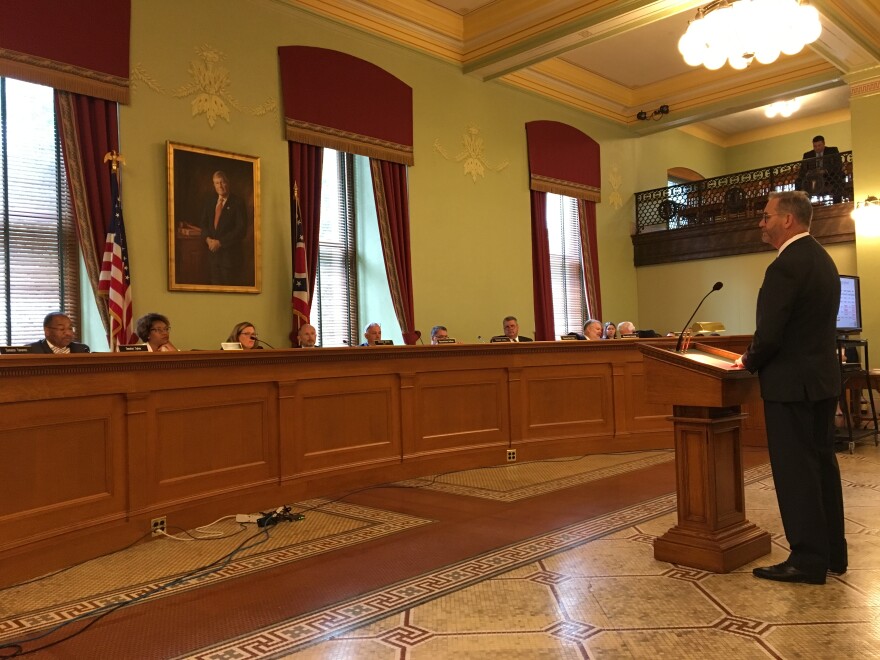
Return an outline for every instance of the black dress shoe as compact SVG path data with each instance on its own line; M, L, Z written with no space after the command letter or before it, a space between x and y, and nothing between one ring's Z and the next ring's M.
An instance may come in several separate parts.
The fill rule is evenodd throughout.
M785 562L779 564L767 567L760 567L753 569L753 575L759 578L783 582L812 584L821 585L826 583L826 573L818 574L805 572Z

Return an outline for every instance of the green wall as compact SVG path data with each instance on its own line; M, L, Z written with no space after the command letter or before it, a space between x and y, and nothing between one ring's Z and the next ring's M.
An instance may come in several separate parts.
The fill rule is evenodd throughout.
M484 83L462 74L457 67L289 6L263 0L161 1L133 4L131 53L135 82L131 103L121 109L122 151L127 160L122 191L131 251L135 314L158 310L173 319L173 339L180 348L213 348L242 317L253 321L270 344L285 346L291 320L289 300L291 275L287 150L281 115L277 46L299 44L337 49L368 60L395 75L414 88L415 164L410 170L411 235L416 324L425 334L437 322L448 326L452 335L466 341L500 332L502 316L517 314L525 333L533 333L533 318L528 177L524 123L538 119L562 121L578 128L602 144L603 187L612 163L623 174L621 209L602 203L597 213L605 315L635 315L637 306L635 274L631 264L630 230L636 167L633 139L625 130L567 107L499 83ZM167 292L166 140L261 157L261 204L262 293L250 294ZM219 118L212 127L192 106L193 97L174 93L195 80L187 70L203 61L197 50L204 44L223 56L214 66L228 70L228 89L241 111L226 98L230 119ZM483 157L490 169L475 181L454 158L463 152L462 141L472 126L483 143ZM249 110L274 98L279 110L258 116ZM386 326L397 324L393 317L377 319ZM448 161L434 146L435 142L451 157Z
M575 126L601 144L602 201L597 208L602 315L604 320L629 320L659 330L678 329L701 296L720 278L726 287L706 302L705 320L722 320L731 332L752 332L754 299L768 256L758 255L637 269L632 262L633 193L665 185L667 168L688 167L708 176L781 160L778 153L801 155L814 131L727 149L675 130L641 138L609 122L499 82L484 82L462 74L459 67L278 2L267 0L156 0L133 3L131 53L134 85L130 104L122 107L123 198L130 249L136 316L153 310L167 314L173 322L173 340L180 348L214 348L242 318L252 320L269 343L285 347L291 322L290 299L291 270L287 149L280 104L277 46L308 45L341 50L382 67L413 87L415 164L409 171L412 258L416 325L425 335L434 324L447 325L451 335L466 342L501 332L501 319L510 313L519 317L523 334L534 333L528 177L524 124L533 120L555 120ZM170 141L260 157L262 291L258 294L168 292L167 177L166 142ZM228 72L223 102L230 114L210 125L186 87L196 82L215 85ZM382 293L369 291L368 320L379 320L387 332L398 324ZM474 178L465 171L464 141L467 136L481 140L484 175ZM841 150L850 147L844 125L823 130ZM208 65L213 80L197 79L192 72ZM834 248L845 263L853 249ZM257 110L273 100L276 108L262 114ZM206 65L204 50L220 59Z

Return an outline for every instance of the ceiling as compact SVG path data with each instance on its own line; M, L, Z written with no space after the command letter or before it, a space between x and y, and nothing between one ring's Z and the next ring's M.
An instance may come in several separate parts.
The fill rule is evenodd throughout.
M849 115L850 85L880 77L880 3L876 0L811 0L820 13L823 30L818 40L796 55L786 56L767 66L756 62L742 72L726 66L716 72L686 65L676 47L679 39L703 2L677 0L279 0L370 31L460 65L464 73L486 81L497 80L582 109L643 135L680 127L725 146L802 128L806 117L811 124L845 120ZM767 119L762 112L765 104L796 97L802 98L802 109L790 119ZM640 110L651 116L660 105L669 105L670 113L643 121L636 119Z

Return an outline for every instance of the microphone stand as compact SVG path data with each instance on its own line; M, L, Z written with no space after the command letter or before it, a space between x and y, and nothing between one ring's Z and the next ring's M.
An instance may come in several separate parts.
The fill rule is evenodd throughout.
M272 349L276 348L274 347L268 343L257 337L253 337L254 341L257 343L262 344L271 349Z
M686 351L686 346L683 352L682 348L685 337L685 332L706 298L714 292L721 289L723 287L723 283L719 281L714 284L712 289L703 297L695 309L693 313L684 326L679 336L676 348L676 353L681 353Z

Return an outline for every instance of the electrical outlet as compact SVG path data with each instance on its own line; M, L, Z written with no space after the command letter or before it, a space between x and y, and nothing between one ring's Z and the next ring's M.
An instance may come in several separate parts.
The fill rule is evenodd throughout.
M152 536L158 536L162 534L160 533L166 532L167 521L165 516L152 518L151 522Z
M517 450L515 449L508 449L507 452L507 461L510 462L515 462L517 459Z

